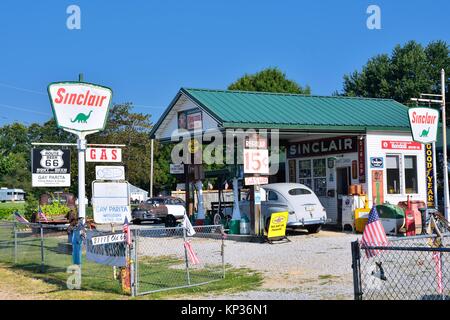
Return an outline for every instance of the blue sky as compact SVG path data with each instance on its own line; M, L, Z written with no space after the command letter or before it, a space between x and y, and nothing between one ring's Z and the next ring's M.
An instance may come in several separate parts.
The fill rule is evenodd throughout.
M413 39L425 45L432 40L450 40L449 0L417 1L310 0L306 1L270 0L190 0L106 1L102 0L14 1L1 0L0 5L0 125L16 121L27 124L46 121L52 116L46 89L48 83L63 80L76 80L78 73L83 72L86 81L110 86L114 92L113 101L117 103L131 101L136 105L135 111L152 114L152 121L156 121L180 87L224 89L232 82L245 73L253 73L269 66L276 66L286 72L287 76L302 85L309 84L315 95L330 95L336 90L342 90L342 76L360 68L375 54L390 53L394 46ZM366 27L367 7L376 3L381 9L382 30L370 30ZM67 14L66 9L71 3L81 7L81 30L69 30L66 26Z

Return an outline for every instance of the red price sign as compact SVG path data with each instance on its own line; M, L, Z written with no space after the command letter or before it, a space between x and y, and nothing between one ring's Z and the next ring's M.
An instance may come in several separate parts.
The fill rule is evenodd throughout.
M244 149L244 173L268 174L269 174L269 157L267 149Z

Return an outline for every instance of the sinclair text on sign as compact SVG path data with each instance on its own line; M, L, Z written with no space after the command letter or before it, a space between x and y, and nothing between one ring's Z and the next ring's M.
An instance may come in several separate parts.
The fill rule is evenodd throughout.
M413 140L424 144L429 143L436 141L436 137L438 128L439 116L439 111L429 108L410 108L408 111Z
M87 148L86 151L86 162L121 162L122 160L122 150L118 148Z
M96 131L104 129L106 122L108 111L112 96L112 90L106 87L87 83L73 82L61 82L57 83L52 83L48 86L48 90L53 110L58 127L79 132Z

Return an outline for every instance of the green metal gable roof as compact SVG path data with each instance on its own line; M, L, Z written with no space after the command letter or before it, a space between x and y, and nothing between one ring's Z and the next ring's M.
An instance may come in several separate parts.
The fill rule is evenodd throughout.
M180 89L201 106L221 121L224 127L240 127L300 129L315 128L326 129L383 130L409 130L408 107L389 99L371 99L367 98L310 96L294 94L236 91L193 89L184 89Z
M178 93L153 128L150 135L154 136L159 127L179 98L183 94L193 101L218 122L220 127L229 128L268 128L274 128L287 130L337 132L345 131L364 132L371 130L410 131L407 107L391 99L381 99L333 96L311 96L295 94L200 89L182 88Z

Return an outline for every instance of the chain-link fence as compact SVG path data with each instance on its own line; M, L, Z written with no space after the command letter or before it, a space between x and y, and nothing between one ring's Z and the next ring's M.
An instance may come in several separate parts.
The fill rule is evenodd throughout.
M362 246L358 241L352 242L352 261L355 300L450 300L450 259L449 234L439 239L442 244L438 245L436 236L430 235L390 239L386 246ZM368 257L367 253L374 253L373 257Z
M142 227L133 230L135 247L135 294L140 295L167 290L201 285L220 280L225 277L223 229L222 225L194 226L195 234L191 236L186 236L186 229L181 227L169 228Z
M92 290L122 294L122 288L118 273L115 268L86 260L85 255L82 259L81 270L73 264L72 255L72 248L67 230L67 225L26 224L14 222L9 223L0 222L0 263L14 270L23 272L33 277L58 286L60 290L75 289Z

